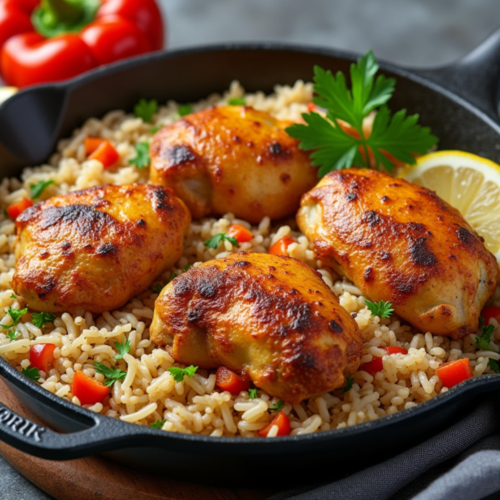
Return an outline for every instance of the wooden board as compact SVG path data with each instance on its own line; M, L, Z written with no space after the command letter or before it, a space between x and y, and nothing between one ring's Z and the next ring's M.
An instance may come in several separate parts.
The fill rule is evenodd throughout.
M29 480L45 492L59 500L195 500L261 500L271 495L275 491L263 490L226 489L192 484L165 479L129 468L100 457L93 457L71 461L59 462L49 461L29 456L5 444L0 441L0 452L10 464ZM15 398L0 378L0 401L14 411L35 422L39 422L35 415Z

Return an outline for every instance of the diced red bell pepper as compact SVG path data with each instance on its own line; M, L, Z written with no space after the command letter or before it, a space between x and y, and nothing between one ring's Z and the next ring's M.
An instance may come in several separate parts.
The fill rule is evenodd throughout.
M389 346L387 347L382 347L383 351L384 349L388 355L397 354L408 354L408 351L405 349L401 347L397 346Z
M73 395L77 397L82 405L92 405L103 401L109 392L109 388L106 385L102 384L93 378L89 377L80 371L76 371L74 377L72 388Z
M228 236L233 237L240 243L248 242L253 239L253 233L240 224L234 224L230 226L228 232Z
M280 255L288 256L287 250L288 248L291 244L296 242L295 240L289 237L283 237L274 243L271 247L269 251L269 254Z
M24 198L24 199L17 203L7 208L7 212L9 217L13 220L16 220L18 216L22 213L28 208L32 206L33 206L33 202L29 199L28 198Z
M95 152L105 141L105 139L101 138L89 137L85 139L85 147L87 156L88 156Z
M375 357L369 362L365 363L361 365L360 370L366 371L372 375L383 370L383 362L382 357ZM401 347L395 346L389 346L387 347L382 347L381 349L385 350L388 355L396 354L400 353L403 354L407 354L408 352L407 350Z
M445 387L450 388L468 379L473 377L472 369L471 368L469 358L464 358L452 362L448 362L441 365L436 369L436 373Z
M315 111L316 107L315 103L312 102L308 104L307 108L309 112Z
M217 369L216 376L216 385L224 391L227 391L234 395L238 395L241 391L246 391L251 387L251 383L242 379L238 374L226 367L221 366Z
M30 365L37 368L43 372L48 373L53 366L55 345L50 343L46 344L41 343L33 345L30 349Z
M494 306L487 306L481 311L481 316L484 320L484 325L489 325L491 317L497 320L495 321L500 322L500 307Z
M90 160L95 160L100 161L103 165L105 169L111 167L116 164L120 157L117 151L113 145L107 140L104 140L97 148L88 158Z
M268 425L259 431L259 437L267 437L271 429L274 425L278 426L278 431L277 436L286 436L290 434L291 428L290 421L287 415L281 410L271 421Z

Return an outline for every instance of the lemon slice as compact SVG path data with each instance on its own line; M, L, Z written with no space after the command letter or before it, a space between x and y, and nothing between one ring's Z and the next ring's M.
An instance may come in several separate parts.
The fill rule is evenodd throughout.
M460 211L469 224L484 238L486 247L494 254L500 264L500 165L486 159L467 152L457 151L440 151L420 157L415 165L404 167L398 176L417 185L428 188L436 192L441 198Z
M15 87L0 87L0 104L1 104L17 92L19 90Z

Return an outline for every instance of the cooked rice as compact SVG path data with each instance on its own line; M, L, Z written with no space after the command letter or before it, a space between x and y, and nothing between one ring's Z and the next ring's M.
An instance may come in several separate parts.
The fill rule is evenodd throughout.
M236 396L215 390L215 374L201 369L193 377L177 383L168 370L175 362L166 351L155 348L149 338L149 330L157 294L148 289L119 310L96 316L84 311L74 317L67 313L58 316L53 327L37 328L26 313L18 327L22 337L13 341L0 332L0 355L20 370L29 366L29 349L35 343L54 343L54 366L49 373L41 372L40 385L49 391L78 405L79 401L70 391L75 371L81 370L87 375L104 382L104 376L95 372L94 363L98 362L127 371L126 379L113 385L109 399L88 407L92 411L142 425L165 419L162 430L216 436L258 437L257 432L269 423L274 414L268 409L279 401L259 389L257 398L250 400L247 392ZM307 238L299 232L294 221L275 227L266 216L257 227L228 214L220 219L208 218L193 222L185 242L185 253L174 268L158 278L158 283L165 284L188 265L198 266L203 262L239 251L266 252L275 241L286 235L298 240L287 249L289 254L318 270L340 300L340 304L355 318L364 338L362 364L386 353L380 347L400 346L408 350L408 354L384 355L383 370L374 376L361 370L355 374L352 389L345 393L339 390L315 396L300 404L284 403L283 410L291 419L292 436L341 428L376 419L414 406L446 391L435 372L440 363L468 357L475 376L492 372L487 361L500 359L500 326L494 319L495 330L488 351L482 351L475 344L475 334L458 341L428 333L419 333L395 316L388 320L373 316L365 306L360 290L347 280L341 279L316 260ZM178 104L169 101L155 116L152 125L122 111L109 112L102 120L91 118L68 139L61 142L49 165L24 170L22 180L4 179L0 186L0 201L4 208L29 196L29 184L51 179L56 182L43 192L43 199L59 194L109 183L120 184L148 181L149 169L139 170L127 163L135 155L134 143L151 140L151 128L172 123L177 117ZM312 86L299 81L293 87L277 86L274 94L266 97L263 93L247 94L236 81L223 96L214 95L192 106L194 111L226 103L228 98L244 96L248 104L283 119L298 120L311 101ZM22 300L12 298L11 282L15 265L15 224L0 214L0 307L4 313L1 323L10 324L7 307L22 308ZM111 140L121 155L119 167L107 170L97 161L86 161L84 141L87 136L101 137ZM223 232L236 221L252 231L254 239L235 248L226 240L218 250L207 248L202 243L215 234ZM131 352L115 362L114 343L129 339ZM500 306L500 286L491 302ZM268 437L276 436L277 427L270 430Z

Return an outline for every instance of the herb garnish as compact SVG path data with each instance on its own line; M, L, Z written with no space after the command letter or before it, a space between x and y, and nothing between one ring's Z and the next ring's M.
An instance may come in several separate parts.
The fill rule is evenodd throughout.
M167 370L171 373L171 374L176 382L181 382L184 380L184 376L191 377L195 374L198 368L198 367L192 365L185 368L176 367L172 367Z
M152 287L153 292L160 294L163 289L163 284L162 286L159 282Z
M128 373L119 369L115 369L109 368L103 364L99 363L95 363L94 365L96 372L103 375L106 379L104 385L111 387L115 382L124 380L127 374Z
M182 117L192 113L192 105L190 104L183 104L181 105L180 105L177 112L180 118L181 117Z
M227 103L232 106L240 106L238 105L244 106L247 104L245 98L243 97L234 97L236 98L232 98L228 99Z
M149 152L150 148L149 143L145 142L139 142L134 147L137 156L129 160L129 164L133 164L139 169L143 169L149 166L151 161Z
M391 303L387 301L387 302L382 301L378 302L372 302L366 299L365 300L365 304L374 316L378 316L381 318L389 318L394 311Z
M7 335L11 342L17 338L17 337L21 335L21 331L20 333L18 330L8 331Z
M151 128L150 131L151 134L155 134L164 127L162 126L158 126Z
M120 360L123 359L124 355L130 352L130 340L127 339L124 343L115 342L115 347L118 353L115 357L116 360Z
M160 429L162 428L166 421L167 420L160 420L158 421L157 421L150 423L150 426L151 428Z
M494 325L483 325L481 321L481 330L482 334L480 336L476 336L475 341L475 345L477 345L483 350L490 350L490 343L491 337L495 329Z
M33 324L39 328L43 328L44 325L48 323L52 323L56 318L55 314L44 312L40 312L42 313L32 313L33 323Z
M257 398L258 394L257 389L255 388L250 388L249 390L248 388L249 398L249 399L253 400L253 399Z
M491 369L496 372L500 372L500 367L499 363L495 360L491 359L489 359L488 364Z
M55 180L49 180L45 181L41 180L36 184L31 183L30 185L31 197L33 199L38 199L42 194L45 189L50 185L55 184Z
M193 265L190 264L186 265L183 269L183 271L187 271L193 267Z
M144 99L141 99L138 104L134 108L134 112L135 116L142 119L146 123L151 123L153 115L157 112L158 108L158 103L155 99L148 101Z
M354 378L350 377L346 379L346 385L340 389L343 393L345 393L349 391L352 387L354 382Z
M8 309L8 313L14 323L11 325L0 325L1 328L8 329L12 327L12 326L16 326L19 322L22 316L28 312L28 308L27 307L21 310L17 310L10 307Z
M11 294L10 298L17 299L17 296L15 294Z
M239 243L237 239L234 237L229 236L223 233L218 233L220 234L217 234L211 238L204 242L204 246L209 247L207 248L217 249L220 243L226 240L236 247L239 247Z
M283 402L284 401L280 400L274 405L269 407L268 409L271 411L279 412L282 408L283 406Z
M373 54L370 50L366 55L360 58L356 64L352 64L350 70L352 89L348 89L345 76L341 71L334 76L330 71L324 70L318 66L314 67L314 90L317 95L313 98L314 103L327 111L326 118L315 112L302 114L306 124L295 124L285 129L290 136L301 141L300 148L304 150L314 150L311 156L313 166L319 167L318 176L322 177L332 170L337 170L353 166L365 168L369 167L371 151L377 169L383 167L391 173L395 166L383 153L388 153L398 160L410 164L415 164L414 154L424 154L439 141L436 136L432 135L429 128L417 125L419 115L406 116L406 109L399 111L392 116L386 104L392 96L395 86L395 79L380 75L374 79L379 67ZM365 135L363 128L363 119L377 109L370 135ZM356 137L347 133L339 123L341 119L354 129Z
M36 382L40 379L39 369L35 367L30 367L28 368L23 368L21 373L32 380Z

